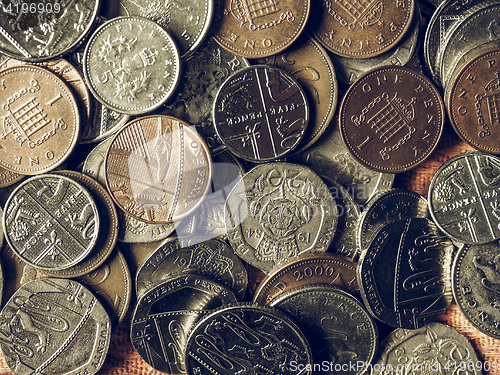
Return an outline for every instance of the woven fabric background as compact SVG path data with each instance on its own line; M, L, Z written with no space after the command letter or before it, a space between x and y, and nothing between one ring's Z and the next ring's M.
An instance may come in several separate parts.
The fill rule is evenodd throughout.
M404 187L414 191L426 197L431 178L440 165L453 156L472 149L459 139L449 124L447 124L440 143L430 158L416 168L408 172L396 175L394 187ZM107 375L164 374L153 369L141 359L139 355L135 352L130 342L129 335L130 320L131 314L129 310L125 319L114 331L109 352L104 365L99 374ZM439 316L437 320L452 326L467 337L472 343L480 359L486 367L491 366L495 367L500 361L500 341L487 336L472 327L458 309L457 305L453 302L444 313ZM1 356L0 361L0 375L14 374L12 373ZM250 282L255 283L256 274L250 272L251 278ZM484 371L484 374L496 373L500 371ZM130 310L133 309L133 300Z

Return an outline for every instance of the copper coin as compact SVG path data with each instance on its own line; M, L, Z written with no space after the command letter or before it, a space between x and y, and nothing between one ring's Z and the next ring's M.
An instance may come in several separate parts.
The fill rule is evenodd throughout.
M61 164L75 147L78 137L80 126L80 120L77 102L70 89L65 82L49 71L35 66L21 66L0 71L0 116L3 120L0 129L0 165L16 173L31 175L47 172Z
M339 287L352 294L359 295L359 290L356 278L356 263L350 259L340 254L325 253L313 253L309 254L303 254L280 265L272 271L260 284L253 297L253 302L260 304L268 304L282 294L300 286L315 284L321 284Z
M443 131L445 115L443 102L438 91L426 77L412 69L394 66L377 68L361 76L359 80L351 86L345 95L340 108L339 125L343 140L350 153L362 164L376 171L394 173L403 172L415 167L426 159L436 147Z
M446 90L445 99L450 120L457 133L463 140L476 149L489 153L500 154L499 136L500 132L498 125L500 121L498 106L500 97L500 74L499 70L500 60L500 47L481 53L464 65L452 80Z
M22 180L25 176L26 175L19 174L6 169L2 167L0 167L0 188L4 188L5 187L10 186Z
M215 99L213 115L217 133L221 140L231 153L245 160L256 162L270 161L284 156L297 147L304 136L309 119L309 110L308 103L305 93L297 81L283 70L264 65L256 65L238 71L228 78L221 87Z
M256 58L274 55L282 51L288 47L297 39L304 29L309 16L310 8L310 0L226 0L216 2L214 27L212 31L217 42L224 48L237 55L249 58Z
M170 116L155 115L139 118L129 123L116 134L110 145L105 159L106 185L117 206L138 220L154 223L166 223L175 221L189 215L201 204L209 189L211 180L212 163L208 147L203 140L187 123Z

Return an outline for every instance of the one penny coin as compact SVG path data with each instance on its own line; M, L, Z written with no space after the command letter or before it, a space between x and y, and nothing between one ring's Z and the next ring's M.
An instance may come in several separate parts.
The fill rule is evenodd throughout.
M369 168L380 172L391 173L403 172L415 167L426 159L436 147L443 131L445 115L444 104L438 91L426 77L411 68L393 66L377 68L365 74L351 86L345 95L340 108L339 125L343 140L350 153L361 163Z
M129 123L116 134L109 147L105 161L106 185L118 207L139 220L152 223L167 223L175 221L192 213L201 203L208 191L211 180L212 163L208 147L203 140L187 123L169 116L156 115L139 118Z

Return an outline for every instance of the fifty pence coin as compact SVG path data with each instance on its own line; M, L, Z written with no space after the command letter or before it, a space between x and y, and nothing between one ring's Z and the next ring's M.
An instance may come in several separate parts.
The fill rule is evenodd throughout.
M450 240L441 234L433 222L424 218L413 218L398 221L386 225L379 230L373 239L367 251L360 258L357 270L358 281L362 296L366 306L371 315L390 326L411 329L417 329L430 322L438 315L445 310L451 301L451 291L450 268L454 247Z
M18 375L25 375L39 373L75 374L80 373L95 374L102 366L107 354L111 339L111 324L109 316L100 302L85 286L75 281L67 279L49 279L34 280L20 287L3 308L0 314L2 340L0 344L5 360L11 369Z
M96 203L93 198L82 185L67 177L51 174L46 174L30 178L17 187L6 202L3 218L3 223L7 242L14 252L24 261L34 267L44 270L62 270L73 266L85 258L92 250L97 241L100 229L100 219Z
M65 82L49 71L35 66L23 66L6 69L0 72L0 115L3 125L0 129L0 165L7 169L20 174L32 175L50 171L62 163L74 148L77 142L80 126L80 120L78 105L72 92Z
M212 170L212 162L208 148L202 138L187 123L169 116L156 115L139 118L129 123L116 134L109 146L105 160L106 186L119 208L138 220L151 223L170 223L187 216L196 210L207 194L210 186Z
M186 374L191 375L201 375L217 373L223 375L229 375L249 373L255 372L255 367L265 374L298 375L310 375L312 358L310 347L304 335L293 321L284 314L276 310L254 305L240 305L220 309L205 317L198 322L191 332L186 347ZM297 365L294 372L293 364ZM251 355L256 352L260 355Z
M307 252L326 252L334 236L337 223L337 205L328 188L319 176L306 167L289 163L268 163L257 166L244 175L229 194L226 205L226 215L225 219L229 241L236 254L248 263L268 273L272 268L288 259Z
M343 141L351 154L361 163L369 168L380 172L391 173L403 172L415 167L426 159L436 147L443 131L445 115L444 104L438 91L426 77L414 70L404 67L389 66L375 69L363 75L347 91L341 105L339 117L339 126Z
M160 26L154 22L141 17L119 17L106 22L96 30L89 41L84 54L84 75L91 91L102 104L120 113L133 114L141 114L154 110L167 101L174 91L180 78L180 58L178 50L171 36Z
M270 161L284 156L297 147L304 136L310 115L306 94L297 81L283 70L265 65L255 65L236 72L225 81L219 90L215 99L213 112L215 128L221 140L231 153L247 161L258 162Z

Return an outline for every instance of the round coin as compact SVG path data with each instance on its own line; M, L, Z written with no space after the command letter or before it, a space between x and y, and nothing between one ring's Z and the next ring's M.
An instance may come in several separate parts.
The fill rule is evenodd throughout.
M226 205L225 219L229 242L237 255L247 262L265 272L269 272L272 268L286 260L306 252L325 252L332 241L337 224L337 205L328 188L319 176L306 167L289 163L268 163L257 166L244 175L229 194Z
M45 69L34 66L21 66L0 71L0 117L3 125L0 129L0 165L7 169L20 174L32 175L50 171L62 163L74 148L78 138L80 126L80 120L77 102L69 87L59 77Z
M25 176L26 175L19 174L6 169L0 166L0 188L2 188L10 186L22 180Z
M10 196L6 203L3 218L6 240L14 252L25 262L37 268L44 270L62 270L73 266L85 258L92 250L97 241L100 229L100 218L96 203L93 198L82 185L67 177L51 174L46 174L30 178L19 185Z
M141 114L154 110L167 101L174 91L180 78L180 56L172 37L160 26L154 22L140 17L119 17L106 22L96 30L89 41L84 54L84 74L89 87L96 99L106 106L120 113L133 114Z
M426 159L436 147L443 131L445 115L444 104L438 91L426 77L414 70L404 67L383 67L372 70L364 75L350 87L345 95L340 108L339 125L343 140L349 151L359 162L376 171L394 173L403 172L415 167Z
M311 375L310 369L312 360L310 347L304 335L293 321L283 314L275 310L254 305L241 305L221 309L201 319L191 332L186 347L186 374L191 375L207 375L215 372L221 375L248 374L255 373L255 367L265 374L298 375Z
M105 161L106 186L119 208L138 220L153 223L170 223L189 215L201 204L211 186L212 162L208 148L200 136L186 123L173 117L157 115L139 118L129 123L118 132L110 143Z
M339 289L326 286L309 285L296 288L276 298L270 305L288 314L298 325L305 334L311 346L314 363L332 363L338 368L342 368L342 374L351 375L360 375L365 374L373 360L377 351L378 341L378 331L374 321L359 301L354 297ZM352 366L355 362L358 366Z
M0 312L0 319L2 323L0 330L2 337L0 344L5 360L12 371L19 375L39 374L72 374L85 373L92 375L99 371L106 357L111 339L111 324L109 316L99 301L88 289L78 282L67 279L49 279L34 280L20 287Z
M386 225L379 230L373 239L366 253L361 254L357 270L357 278L363 299L368 310L374 317L391 326L412 329L416 329L432 321L438 315L445 310L451 301L451 290L450 271L452 255L454 248L450 240L443 236L430 220L423 218L413 218L394 222Z
M500 189L498 174L500 170L500 159L494 156L475 151L460 154L445 162L435 173L429 186L429 208L431 216L438 227L450 238L460 243L473 244L487 243L500 238L500 204L498 200Z
M265 65L256 65L237 71L224 82L215 98L213 114L215 127L218 135L225 146L235 155L245 160L256 162L270 161L284 156L296 148L304 137L310 114L306 94L297 81L283 70Z
M267 305L281 295L296 288L314 284L320 284L338 287L347 291L352 294L359 295L359 290L356 278L356 263L350 259L340 254L325 253L312 253L308 254L303 254L295 258L281 264L273 270L262 280L254 294L252 302L263 305Z

